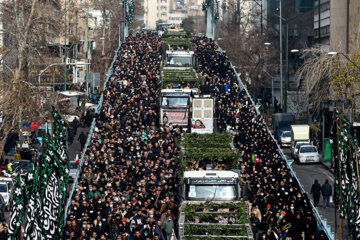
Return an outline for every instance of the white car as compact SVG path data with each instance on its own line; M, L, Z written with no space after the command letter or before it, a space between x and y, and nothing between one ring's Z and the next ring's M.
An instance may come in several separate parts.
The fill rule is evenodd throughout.
M4 199L5 203L6 209L10 209L11 197L11 190L9 184L6 182L0 182L0 193Z
M290 147L291 145L291 131L283 131L280 136L280 143L282 147Z
M320 162L320 159L319 154L316 149L313 145L301 145L299 149L298 155L298 159L299 163L315 163Z
M294 159L296 160L298 156L296 155L298 155L298 151L300 147L300 146L305 145L309 145L310 143L306 141L299 141L297 142L296 142L294 146L293 146L291 150L291 154L293 158Z

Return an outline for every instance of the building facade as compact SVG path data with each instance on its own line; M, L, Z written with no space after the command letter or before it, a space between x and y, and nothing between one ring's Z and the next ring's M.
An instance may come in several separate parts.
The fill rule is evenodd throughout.
M330 9L330 0L316 0L314 3L314 42L323 45L328 46L330 43L330 20L331 16Z
M330 8L331 14L330 37L330 47L331 51L335 51L347 53L350 53L359 48L359 40L360 12L360 0L331 0Z

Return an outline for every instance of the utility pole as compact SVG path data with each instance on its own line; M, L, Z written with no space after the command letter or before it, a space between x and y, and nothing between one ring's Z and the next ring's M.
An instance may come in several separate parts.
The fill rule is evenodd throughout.
M225 12L226 4L226 0L223 0L222 7L222 16L223 14L222 23L222 38L224 41L224 34L225 22L224 24L225 18Z
M64 80L64 91L66 91L67 87L67 64L66 66L67 62L67 0L65 0L65 17L64 15L65 21L65 39L64 44L65 42L65 49L64 47L65 52L65 56L64 60L65 64L64 75L65 75Z
M287 110L287 93L288 89L289 73L289 49L288 45L289 39L288 22L289 21L288 17L288 0L286 2L286 18L285 22L286 26L286 44L285 48L286 54L285 59L286 57L285 63L286 61L286 68L285 81L284 98L284 105L283 109L286 114Z
M279 3L280 3L279 8L280 13L279 24L280 33L279 35L280 53L280 105L283 110L283 107L283 71L283 57L282 40L282 0L280 0Z
M87 45L86 56L86 64L87 62L86 71L86 96L88 96L89 92L88 93L88 88L89 72L89 66L90 68L89 61L89 3L88 1L90 0L87 0L87 19L86 36Z

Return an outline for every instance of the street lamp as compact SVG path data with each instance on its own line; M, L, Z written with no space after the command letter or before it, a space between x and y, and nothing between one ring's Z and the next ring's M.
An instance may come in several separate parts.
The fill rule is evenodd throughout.
M343 56L357 68L360 70L360 67L354 62L345 54L341 52L330 51L329 53L328 51L328 55L334 56L337 55L341 55Z

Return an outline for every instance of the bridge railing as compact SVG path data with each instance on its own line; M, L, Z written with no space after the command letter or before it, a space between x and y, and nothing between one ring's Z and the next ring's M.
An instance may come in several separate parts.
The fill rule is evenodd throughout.
M81 169L84 163L86 151L91 142L96 122L96 121L95 117L94 117L88 134L86 143L84 146L79 165L77 173L73 184L72 189L69 195L68 201L66 207L64 217L64 221L66 221L72 197L75 191L81 173ZM105 90L106 86L114 71L113 66L117 58L117 54L121 47L121 44L115 52L115 55L109 69L108 73L106 73L107 78L105 82L104 83L103 89ZM103 91L99 99L99 100L98 104L94 108L96 113L100 112L102 108L104 97L104 91Z
M334 234L335 233L331 232L331 227L328 225L326 220L322 219L322 218L313 203L311 199L310 200L310 205L311 203L313 213L318 223L318 227L326 234L329 240L334 240L335 238ZM278 149L280 150L280 154L282 158L286 163L289 169L292 176L297 182L300 188L302 193L307 193L290 164L286 159L286 157L282 150L275 139L264 120L262 120L268 132L273 140L276 144ZM244 89L253 106L255 106L255 102L253 100L246 87L243 83L240 77L232 63L230 62L232 68L236 75L238 82L238 83L240 90ZM218 44L219 43L216 43L219 48L220 52L224 52ZM258 115L261 114L258 109L255 108L255 110Z

